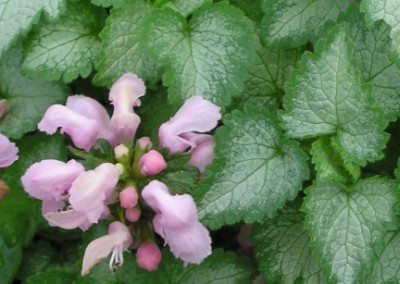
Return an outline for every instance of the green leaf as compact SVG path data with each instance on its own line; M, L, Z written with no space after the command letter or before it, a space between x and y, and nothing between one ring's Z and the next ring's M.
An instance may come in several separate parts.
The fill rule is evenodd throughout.
M390 225L394 223L393 213L396 200L393 190L393 181L381 178L371 178L358 182L353 188L347 188L339 182L327 182L314 185L306 190L307 198L303 205L306 213L306 225L309 229L316 249L326 267L329 276L337 283L358 283L371 268L375 260L375 253L379 253L383 248L386 231Z
M239 8L244 12L246 16L250 18L256 26L257 28L261 25L262 17L263 19L262 2L264 0L241 1L243 0L230 0L229 2L233 5L237 6Z
M23 252L24 254L21 265L18 272L17 278L20 280L24 280L28 277L47 270L57 262L57 252L56 248L46 241L40 240L25 248Z
M79 75L85 78L89 75L96 60L100 49L100 41L98 35L102 28L106 15L103 9L94 6L84 1L69 1L65 10L57 19L51 20L45 19L38 25L33 30L29 35L25 43L25 49L22 67L22 72L32 78L44 78L48 80L58 80L61 78L67 83L77 78Z
M266 221L261 224L255 224L252 229L251 239L254 245L257 260L259 268L262 271L267 283L299 283L295 281L303 283L326 283L326 276L320 268L310 246L310 238L308 232L303 228L304 215L297 210L291 207L287 207L281 211L279 215L273 219Z
M256 62L249 70L250 77L245 83L245 88L242 94L238 99L254 107L267 106L271 105L271 101L279 102L280 98L284 93L283 89L284 83L288 80L290 71L291 71L300 57L301 53L299 49L273 49L265 47L257 38Z
M373 24L367 27L364 21L364 17L359 11L358 5L353 5L346 14L342 16L341 20L350 23L350 37L354 40L355 57L360 61L362 81L371 83L372 87L372 94L375 98L377 104L381 107L384 112L386 119L394 122L400 114L400 71L396 65L400 66L400 60L397 58L389 58L391 47L391 40L389 36L390 27L381 21ZM395 62L389 61L395 59Z
M324 33L323 28L325 23L329 20L335 21L340 12L345 11L352 1L344 0L263 0L263 10L265 14L262 23L262 38L268 45L289 48L298 47L310 41L314 41Z
M382 151L389 136L383 131L387 123L384 119L381 111L375 107L373 98L367 85L361 85L359 71L353 57L353 48L348 38L346 26L340 25L333 29L329 36L317 45L315 54L305 53L298 68L293 72L290 80L286 86L287 95L284 99L284 107L286 111L282 113L283 126L290 137L305 138L336 133L341 147L360 165L365 165L367 161L373 161L383 157Z
M173 0L166 2L164 6L175 10L180 13L185 17L186 17L191 14L197 9L201 6L206 3L210 3L213 1L211 0Z
M312 156L312 162L315 166L317 174L317 179L319 182L324 180L328 181L333 180L345 183L349 181L355 182L359 178L360 174L360 167L354 164L346 159L346 153L342 152L338 144L337 140L331 137L322 137L312 144L312 148L310 152Z
M49 136L42 134L24 137L24 140L16 144L19 148L19 159L11 166L5 169L2 178L10 186L10 193L1 201L0 208L0 224L2 224L2 228L0 232L0 236L4 239L8 247L13 247L17 243L21 242L25 244L29 242L35 233L38 222L42 219L41 214L40 205L37 200L32 198L23 190L20 179L28 167L42 159L65 159L67 151L64 145L64 140L62 136L57 135Z
M144 50L139 47L139 35L142 29L142 24L144 20L150 12L151 8L150 4L141 0L126 0L123 7L112 9L111 14L106 21L106 25L100 36L102 41L101 52L101 60L99 64L96 68L98 72L95 76L93 80L95 84L106 86L110 86L122 75L128 72L133 72L145 80L156 81L161 77L160 67L149 59Z
M62 270L63 269L57 268L45 272L37 273L37 274L30 277L23 283L30 284L71 284L74 280L76 276L76 275L70 272Z
M44 12L51 18L55 18L59 13L63 6L64 2L63 0L19 0L21 1L13 0L5 0L0 3L0 34L2 38L0 42L0 58L3 52L9 47L12 42L16 40L18 35L26 33L29 30L33 23L37 22L42 12Z
M204 223L211 228L216 228L242 220L248 223L262 220L266 217L271 217L289 200L293 200L301 189L303 180L307 179L309 174L305 154L301 151L296 143L285 138L274 120L266 114L253 109L245 113L237 111L225 117L223 127L218 128L215 138L215 161L207 169L206 173L207 179L202 181L199 191L202 196L198 197L199 215Z
M0 236L0 283L12 283L13 280L19 266L21 259L22 254L22 250L21 243L17 243L16 245L9 247Z
M0 98L8 99L9 107L9 112L1 119L0 126L0 132L12 138L19 138L26 133L35 130L37 124L41 119L45 111L50 105L64 101L69 92L65 85L54 82L48 82L41 79L30 80L20 74L19 68L21 60L22 47L19 45L5 53L3 58L0 62Z
M228 5L225 1L211 5L204 5L195 12L188 23L182 15L168 8L155 9L146 20L142 33L142 41L144 48L154 60L164 65L166 69L163 79L164 84L169 87L169 98L172 103L179 104L186 99L194 96L199 95L220 105L229 105L232 96L238 95L243 90L244 82L248 75L247 70L254 58L254 29L250 22L239 9Z
M114 8L123 6L123 4L127 1L125 0L91 0L91 3L98 6L107 7L113 6Z
M365 283L371 284L380 283L400 283L400 273L399 269L400 257L400 231L392 233L388 233L386 246L382 253L380 254L379 259L376 263L373 270L372 274L365 278Z
M400 55L400 6L397 0L363 0L361 3L361 11L365 13L367 21L371 24L374 21L383 20L391 27L390 36L393 41L393 47L399 57Z

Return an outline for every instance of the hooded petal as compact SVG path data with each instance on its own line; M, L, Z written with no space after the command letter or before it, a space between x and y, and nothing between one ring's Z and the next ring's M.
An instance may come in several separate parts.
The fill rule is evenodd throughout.
M188 226L183 230L178 231L170 229L164 227L164 236L165 242L169 245L170 249L174 256L183 260L185 264L189 263L198 264L204 260L207 256L211 254L211 239L208 230L199 222L197 221Z
M56 160L43 160L30 166L22 177L21 180L25 190L28 194L39 199L44 200L54 198L57 200L63 199L67 194L73 182L80 174L84 172L84 167L74 160L71 160L66 163Z
M213 139L211 135L203 134L193 134L191 133L186 135L184 137L196 145L190 153L192 158L187 163L198 168L200 173L204 173L205 167L210 164L211 164L214 158L214 144Z
M163 183L153 179L147 186L145 186L142 192L142 197L146 202L157 214L159 218L159 222L160 226L179 230L190 224L198 219L196 207L192 197L187 194L172 196L169 192L167 186Z
M70 96L67 101L66 107L71 109L76 112L90 119L95 120L98 124L98 129L97 138L101 138L107 140L112 146L116 146L118 143L118 139L114 130L111 126L110 121L110 117L104 107L97 101L89 97L81 95L76 95L74 96Z
M88 150L95 144L97 136L98 128L99 127L97 121L89 118L65 106L56 104L49 107L46 111L42 119L38 125L39 130L50 134L54 134L58 128L61 128L61 133L67 133L71 138L75 146L82 149Z
M169 149L173 153L185 150L188 146L192 146L190 142L180 136L181 134L189 132L207 132L217 126L218 120L221 120L220 108L199 96L196 96L189 98L176 114L168 121L160 126L159 135L160 145Z
M108 234L93 241L88 245L86 249L84 254L82 268L81 273L83 276L89 273L90 269L101 260L109 255L113 250L117 253L122 253L122 251L127 249L131 245L133 241L132 237L127 227L122 223L117 221L113 221L109 226L109 230Z
M79 212L84 212L92 223L96 223L99 219L105 209L106 199L110 197L111 194L118 182L119 178L119 172L117 167L110 163L104 163L93 170L87 171L83 173L73 182L69 192L70 192L70 198L69 200L72 207Z
M111 120L112 127L117 131L119 138L123 141L129 141L133 139L140 122L140 117L134 113L133 108L140 105L140 101L139 98L145 94L145 86L143 81L135 75L131 73L127 73L117 80L111 88L109 97L114 107L114 111Z
M10 140L5 136L1 134L0 135L0 168L8 167L9 166L15 161L18 159L18 149L15 145L15 143L10 142Z
M74 229L79 227L84 231L88 229L91 226L92 222L90 222L84 213L72 209L64 211L58 212L48 212L42 216L48 221L49 225L66 229Z

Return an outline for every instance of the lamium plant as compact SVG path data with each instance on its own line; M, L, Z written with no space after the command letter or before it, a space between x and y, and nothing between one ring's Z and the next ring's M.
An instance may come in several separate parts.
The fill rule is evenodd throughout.
M0 283L54 284L117 283L308 283L400 283L399 161L400 153L400 51L399 46L400 2L396 0L112 0L5 0L0 6Z

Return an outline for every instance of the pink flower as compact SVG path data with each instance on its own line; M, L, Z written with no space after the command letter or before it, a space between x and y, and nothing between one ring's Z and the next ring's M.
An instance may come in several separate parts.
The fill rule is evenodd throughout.
M69 201L73 209L74 209L85 214L92 223L97 223L97 222L102 214L106 210L106 201L110 196L118 182L119 178L119 172L116 166L110 163L103 163L93 170L87 171L83 173L73 182L69 192L70 196Z
M168 121L160 126L159 135L160 145L169 149L171 153L182 152L189 147L195 147L194 143L185 138L185 134L189 134L202 133L207 132L216 127L219 119L221 119L220 108L199 96L194 96L187 100L177 113Z
M109 97L114 107L114 111L111 120L111 124L117 132L121 141L126 142L131 141L135 135L137 129L140 122L140 117L134 113L133 108L136 106L140 106L140 102L139 98L145 94L145 86L143 81L135 75L131 73L127 73L117 80L111 88Z
M165 169L167 168L167 164L164 158L159 152L154 150L150 150L150 151L142 156L139 162L139 166L142 174L145 176L153 175L157 174L161 172Z
M85 171L84 167L74 160L71 160L66 163L56 160L43 160L30 166L22 177L21 180L25 190L30 195L41 200L46 200L55 199L55 201L63 200L68 198L69 190L72 184L79 175Z
M148 271L153 271L157 269L159 264L161 260L161 254L160 250L157 245L153 242L145 242L140 245L140 246L137 251L136 255L136 259L138 266Z
M9 166L18 159L18 149L15 145L15 143L10 142L10 140L5 136L1 134L0 135L0 168L4 168Z
M126 209L128 209L132 208L136 206L138 202L138 195L136 189L133 187L128 187L124 189L119 193L119 198L121 206L122 207Z
M165 243L169 245L172 252L177 258L181 258L185 264L190 263L198 264L206 257L211 254L211 241L208 230L198 221L196 206L191 196L187 194L179 195L171 195L168 189L164 183L154 180L149 183L142 191L142 197L146 202L156 213L153 222L155 231L164 238Z
M141 215L141 210L138 208L127 208L125 212L125 217L128 221L133 223L138 221Z
M184 137L189 141L195 145L193 149L190 153L192 158L187 163L198 168L200 173L204 173L206 165L210 165L214 158L214 144L213 139L211 135L203 134L186 134Z
M124 261L123 255L123 251L128 249L133 242L133 240L128 228L122 223L118 221L114 221L109 225L108 230L108 234L93 241L88 245L86 249L84 254L82 267L81 274L83 276L88 274L91 268L95 265L102 259L106 257L111 253L112 253L109 264L110 271L115 271L115 269L122 265Z
M102 105L95 100L88 97L80 96L73 96L68 99L67 106L56 104L49 107L46 111L42 119L38 125L39 130L50 134L54 134L58 128L61 128L61 133L67 133L71 138L75 146L84 150L88 150L95 145L97 139L102 138L107 140L113 147L117 141L114 131L111 127L109 117Z
M44 218L48 221L50 226L56 226L67 229L80 228L84 230L88 229L91 225L99 220L107 217L109 213L109 209L106 204L119 180L119 171L115 165L109 163L105 163L92 170L81 173L73 182L69 190L69 200L70 205L65 208L65 203L56 203L50 200L50 202L44 202L42 210Z

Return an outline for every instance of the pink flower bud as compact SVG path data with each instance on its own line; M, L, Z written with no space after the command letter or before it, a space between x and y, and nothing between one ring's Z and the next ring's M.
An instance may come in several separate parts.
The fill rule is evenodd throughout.
M133 223L138 221L141 215L141 210L137 208L130 208L125 211L125 216L127 220Z
M140 149L146 150L150 150L152 147L152 143L150 138L146 136L144 137L143 137L137 140L137 142L139 146Z
M141 173L146 176L150 175L154 175L159 173L164 170L167 166L166 161L165 161L163 156L158 152L154 150L152 150L142 156L139 162L139 166L141 170Z
M0 118L1 118L8 112L9 108L7 100L3 99L1 100L0 101Z
M122 156L127 155L128 155L129 151L128 147L127 147L123 144L121 144L117 146L114 148L114 150L115 157L118 161Z
M121 206L126 209L132 208L137 205L138 199L138 195L136 189L133 187L128 187L124 189L119 193L119 198Z
M159 264L161 260L161 253L157 245L153 242L146 242L142 244L141 244L137 251L136 255L136 259L138 266L148 271L153 271L157 269Z

